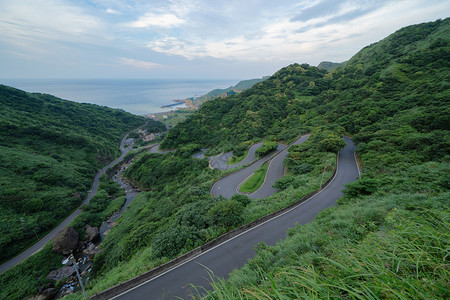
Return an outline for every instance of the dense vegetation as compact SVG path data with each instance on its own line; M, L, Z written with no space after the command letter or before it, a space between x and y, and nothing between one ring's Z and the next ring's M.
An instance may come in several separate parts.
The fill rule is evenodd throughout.
M152 119L148 118L150 119L147 119L147 124L143 127L150 133L159 133L163 132L167 130L166 125L160 121Z
M324 61L318 64L320 65L316 66L320 69L324 69L328 71L329 72L335 69L336 69L341 66L345 64L343 63L336 63L328 61Z
M313 107L312 96L328 88L331 81L326 75L327 71L308 66L295 64L282 69L266 80L239 94L206 102L201 106L197 113L177 125L168 133L160 147L174 148L186 143L194 142L210 147L220 148L229 145L234 145L257 138L266 137L271 140L292 140L300 133L309 131L305 125L302 114L306 113L318 115L312 110L307 110Z
M278 146L278 143L274 141L264 141L262 145L255 151L255 156L261 158L276 150Z
M28 93L5 86L0 86L0 216L0 261L13 256L35 241L37 237L44 234L73 211L81 203L90 187L94 176L99 167L117 156L119 152L119 142L125 133L143 123L143 118L115 109L88 104L83 104L62 100L49 95Z
M83 205L82 210L84 211L72 222L71 226L75 228L81 236L85 235L83 229L85 225L89 225L93 227L98 227L110 216L121 209L126 201L125 191L119 186L119 184L108 178L106 174L101 176L100 181L99 189L88 205Z

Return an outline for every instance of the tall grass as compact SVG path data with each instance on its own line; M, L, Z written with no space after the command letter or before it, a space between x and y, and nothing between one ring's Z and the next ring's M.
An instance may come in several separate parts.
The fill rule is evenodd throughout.
M322 250L317 249L314 254L303 257L306 253L291 253L289 258L279 258L283 255L282 248L289 244L299 244L299 237L307 235L306 231L298 230L284 244L273 247L264 247L252 262L241 271L235 272L228 281L221 280L212 282L213 290L203 298L212 299L320 299L339 298L362 299L448 299L450 295L448 283L450 279L449 263L450 249L449 210L423 209L419 212L393 208L385 216L383 225L374 227L372 232L368 232L360 242L337 235L331 240L323 242ZM259 263L264 259L269 259L271 264L278 260L289 261L286 265L281 264L272 268ZM333 209L329 216L337 213L340 209ZM386 200L378 204L389 204Z
M268 167L268 166L267 162L261 166L241 185L240 190L241 192L246 193L252 193L259 189L262 185L264 182L266 175Z

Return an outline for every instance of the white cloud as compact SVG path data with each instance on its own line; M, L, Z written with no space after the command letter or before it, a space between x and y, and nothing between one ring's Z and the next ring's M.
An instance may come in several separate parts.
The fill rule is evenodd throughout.
M259 20L259 29L252 28L252 34L248 34L245 27L238 31L224 29L228 36L219 39L214 35L202 35L202 30L198 28L188 28L178 35L166 36L148 42L147 47L155 51L171 55L178 55L190 59L205 57L209 57L242 61L247 60L267 61L271 60L292 62L297 61L303 62L310 61L317 62L328 59L345 60L361 48L386 36L398 29L409 24L414 20L433 21L429 17L443 15L449 5L444 3L440 4L428 5L422 0L412 0L410 1L395 1L354 17L346 21L342 19L336 22L332 20L358 10L359 6L351 1L340 6L339 10L325 16L320 16L303 21L295 21L292 17L295 12L285 11L285 15L273 19ZM253 18L257 20L259 16L255 14ZM326 56L332 53L332 57Z
M151 62L150 62L138 60L123 57L119 59L121 64L134 67L136 68L148 70L159 66L161 65Z
M41 51L50 51L50 47L49 42L59 43L63 42L91 43L96 44L106 36L105 26L101 20L84 12L81 8L66 4L60 1L52 0L43 0L39 1L27 0L21 1L4 1L0 2L0 40L28 52L33 49L37 48Z
M108 14L116 15L120 14L120 12L116 10L109 8L107 8L106 11Z
M168 28L177 27L185 23L185 21L179 18L174 14L169 13L163 14L146 13L144 16L139 17L136 21L129 23L129 26L135 28L144 28L157 27Z
M235 70L236 75L244 65L262 66L281 66L294 62L304 62L315 64L323 60L343 61L349 58L364 46L377 41L404 26L447 17L450 10L450 1L432 0L288 0L281 1L265 0L189 0L154 0L150 1L136 0L87 0L83 1L65 0L0 0L0 59L15 61L15 66L26 66L21 60L33 60L42 66L43 73L49 64L64 69L63 74L72 67L69 63L74 63L79 69L91 70L94 62L109 63L114 60L122 73L125 65L132 66L125 71L138 73L135 68L147 70L156 69L157 77L164 71L191 74L204 62L209 62L205 69L210 70L226 67ZM109 69L97 67L96 72L115 77ZM153 61L163 62L169 68L159 68ZM204 57L220 59L196 60ZM0 76L2 71L9 76L9 70L0 70ZM142 61L129 58L138 56Z

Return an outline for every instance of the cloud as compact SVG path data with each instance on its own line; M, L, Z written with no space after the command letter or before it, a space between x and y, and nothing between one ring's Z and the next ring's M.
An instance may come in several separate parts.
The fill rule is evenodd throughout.
M361 2L351 0L340 2L324 12L320 9L334 1L328 0L317 2L306 8L297 6L298 12L286 7L284 13L270 19L263 19L263 13L253 15L252 19L257 21L256 27L244 27L241 22L241 28L231 30L227 28L223 28L224 34L211 35L206 29L194 28L189 28L190 22L183 27L181 34L164 36L147 42L146 46L154 51L170 55L178 55L190 59L209 57L241 61L318 61L333 58L339 60L345 60L361 48L388 35L397 29L410 24L414 20L432 21L428 19L444 8L444 4L439 5L427 6L425 1L420 0L402 1ZM199 24L205 28L208 24ZM220 23L213 26L220 27ZM379 20L390 20L385 22Z
M117 74L105 67L96 69L96 76L122 76L126 64L128 72L140 74L136 68L143 70L155 70L155 77L165 72L176 72L180 74L194 74L201 64L208 64L204 68L212 73L222 73L214 70L223 68L236 69L235 74L249 71L248 65L257 66L262 69L266 66L281 66L294 62L304 62L315 64L322 60L345 61L363 47L379 40L404 26L448 17L450 2L440 0L286 0L282 1L264 0L243 1L239 0L154 0L150 1L134 0L24 0L16 1L0 0L0 59L14 61L9 65L21 67L33 62L39 65L43 73L48 66L62 69L61 74L67 74L67 70L77 68L92 76L93 62L100 62L110 67L110 61L116 61ZM0 75L8 76L15 67L0 69ZM154 61L164 64L164 68L159 68ZM33 75L37 72L27 67ZM142 58L137 60L130 57Z
M107 36L104 24L100 19L86 13L81 8L58 1L54 0L43 0L39 1L27 0L21 1L6 1L0 2L0 40L7 44L13 45L22 51L31 52L46 52L51 50L49 43L57 43L59 48L63 43L72 42L97 44Z
M154 27L169 28L178 27L186 22L179 18L174 14L169 13L163 14L146 13L145 15L140 17L135 21L128 24L130 27L137 28L147 28Z
M106 11L108 14L116 15L120 14L120 12L116 10L109 8L107 8Z
M161 65L151 62L137 60L123 57L119 59L121 64L134 67L136 68L148 70L153 69L160 66Z

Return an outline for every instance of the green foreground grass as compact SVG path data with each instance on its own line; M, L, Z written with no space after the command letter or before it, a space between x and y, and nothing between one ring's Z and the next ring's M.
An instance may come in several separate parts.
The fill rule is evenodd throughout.
M252 176L251 176L241 185L240 190L241 192L246 193L252 193L259 189L261 187L264 182L266 175L268 167L268 163L265 163L254 172Z
M450 278L448 264L450 237L450 214L448 210L448 193L434 197L418 194L413 194L361 197L343 205L325 210L310 224L289 230L287 239L272 247L260 243L257 252L257 256L241 269L233 272L227 281L221 280L213 282L213 290L204 298L209 299L319 299L340 298L365 299L448 299L450 292L448 285Z
M245 151L243 155L236 157L238 156L233 156L229 159L227 163L228 165L232 165L236 164L240 162L246 158L248 154L248 151Z

